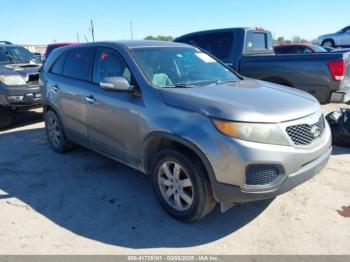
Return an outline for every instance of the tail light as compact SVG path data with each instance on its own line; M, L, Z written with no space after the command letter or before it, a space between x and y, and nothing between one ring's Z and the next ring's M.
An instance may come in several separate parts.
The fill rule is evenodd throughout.
M343 60L339 60L335 61L332 61L328 63L328 67L334 80L339 80L337 81L344 80L345 76L345 61Z

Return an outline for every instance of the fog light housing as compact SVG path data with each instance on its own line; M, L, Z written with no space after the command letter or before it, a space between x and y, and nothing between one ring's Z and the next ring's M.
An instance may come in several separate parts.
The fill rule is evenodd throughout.
M271 165L266 165L258 164L256 165L251 165L247 167L246 172L246 185L251 186L261 186L268 185L274 182L279 178L281 174L281 170L277 166Z
M24 98L24 96L7 96L7 100L10 101L22 101Z

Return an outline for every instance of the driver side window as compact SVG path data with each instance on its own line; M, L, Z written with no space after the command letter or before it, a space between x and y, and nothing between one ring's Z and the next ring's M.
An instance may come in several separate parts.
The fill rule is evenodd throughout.
M121 56L112 50L107 48L98 49L97 54L94 71L94 77L93 82L100 84L104 78L109 77L122 77L126 79L130 84L131 80L131 74L129 69L126 64L121 57Z

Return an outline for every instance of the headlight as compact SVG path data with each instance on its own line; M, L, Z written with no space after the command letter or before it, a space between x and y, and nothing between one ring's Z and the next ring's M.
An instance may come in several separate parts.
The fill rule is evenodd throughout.
M2 75L1 77L0 75L0 80L4 85L11 86L22 85L26 85L26 83L24 79L20 76L16 75L12 75L6 76Z
M290 145L290 143L286 137L283 132L277 125L273 124L259 124L249 123L233 122L218 120L212 120L217 129L222 133L229 136L239 139L255 142L267 144L286 145Z

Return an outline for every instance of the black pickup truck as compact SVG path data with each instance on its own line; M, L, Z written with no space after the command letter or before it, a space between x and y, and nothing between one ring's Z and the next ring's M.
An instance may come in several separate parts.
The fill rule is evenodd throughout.
M258 28L229 28L191 33L177 38L174 41L190 44L198 47L218 58L224 63L240 74L248 77L280 84L297 88L313 94L321 103L336 102L350 103L350 53L324 53L302 54L275 55L273 47L273 41L271 32Z

